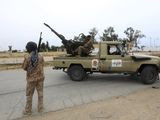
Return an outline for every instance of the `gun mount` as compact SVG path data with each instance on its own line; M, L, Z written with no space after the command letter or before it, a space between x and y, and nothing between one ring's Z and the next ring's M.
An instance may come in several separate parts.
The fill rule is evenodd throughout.
M52 28L47 24L45 23L43 24L47 27L55 34L62 40L62 43L66 49L67 54L70 54L74 56L77 55L77 52L75 52L76 50L79 46L83 46L84 43L82 42L77 41L73 40L69 40L65 39L66 38L62 35L58 33Z

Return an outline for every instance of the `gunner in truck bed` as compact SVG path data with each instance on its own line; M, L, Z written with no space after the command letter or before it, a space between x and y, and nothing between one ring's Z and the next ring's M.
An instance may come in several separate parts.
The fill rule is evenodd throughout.
M92 49L94 49L93 43L90 35L86 36L86 37L84 41L84 45L83 46L79 46L76 50L75 52L79 53L78 54L78 56L85 56L89 54Z

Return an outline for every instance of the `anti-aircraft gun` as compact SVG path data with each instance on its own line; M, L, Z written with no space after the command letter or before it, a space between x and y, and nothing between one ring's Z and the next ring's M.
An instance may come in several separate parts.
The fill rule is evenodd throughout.
M83 46L84 42L77 41L73 40L69 40L65 39L66 38L62 35L58 33L52 28L47 24L45 23L43 24L46 26L54 33L62 40L62 43L66 49L67 54L70 54L74 56L77 55L76 49L80 46ZM83 36L84 38L86 37L84 36Z

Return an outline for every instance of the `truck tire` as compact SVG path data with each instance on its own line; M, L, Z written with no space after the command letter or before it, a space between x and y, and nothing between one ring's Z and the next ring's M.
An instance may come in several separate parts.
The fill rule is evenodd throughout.
M86 71L83 69L84 68L78 65L73 65L75 66L71 66L68 71L68 75L70 76L71 80L76 81L82 81L86 76Z
M141 73L141 79L142 83L147 84L152 84L157 80L158 76L158 69L157 71L156 67L152 66L147 66L145 67L144 67Z

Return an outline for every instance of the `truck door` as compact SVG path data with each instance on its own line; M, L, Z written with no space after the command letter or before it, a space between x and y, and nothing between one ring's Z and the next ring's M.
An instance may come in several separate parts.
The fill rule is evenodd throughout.
M111 44L113 45L107 45L106 49L107 53L106 51L107 56L106 54L106 59L102 62L104 62L103 69L104 71L109 72L129 72L133 70L129 69L131 66L133 62L132 61L131 57L128 55L126 55L122 56L122 51L119 46L120 45Z

